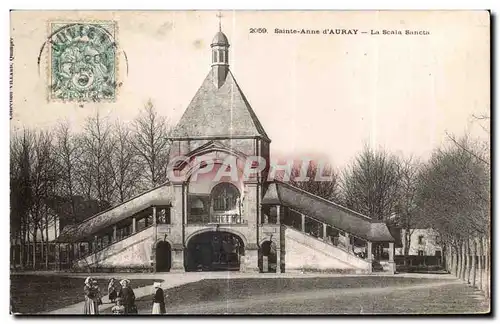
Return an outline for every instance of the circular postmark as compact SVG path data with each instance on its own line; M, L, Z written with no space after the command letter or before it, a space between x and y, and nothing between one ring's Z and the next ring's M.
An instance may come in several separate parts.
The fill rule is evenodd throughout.
M106 23L51 23L50 49L50 85L49 96L52 100L75 101L91 101L114 100L116 96L116 74L117 70L116 45L114 38L115 26L113 22Z

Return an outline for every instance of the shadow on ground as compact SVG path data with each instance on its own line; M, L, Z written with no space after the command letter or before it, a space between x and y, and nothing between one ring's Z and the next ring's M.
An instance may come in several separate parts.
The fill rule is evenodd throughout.
M11 287L10 292L11 312L16 313L31 314L51 311L83 301L84 299L83 289L84 285L84 278L76 278L53 275L55 276L43 275L11 275ZM152 285L154 281L162 281L164 280L146 279L135 279L130 281L133 289L145 286ZM102 294L107 296L107 291L108 281L104 279L97 279Z

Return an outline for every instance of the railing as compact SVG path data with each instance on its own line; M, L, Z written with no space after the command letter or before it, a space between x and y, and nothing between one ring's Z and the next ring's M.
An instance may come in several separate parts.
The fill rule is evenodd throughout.
M132 236L142 232L154 226L154 224L151 224L139 230L135 230L137 231L130 234L126 236L122 236L118 239L114 241L112 241L108 244L100 247L94 250L90 250L86 253L82 255L81 255L73 261L70 262L76 262L80 260L84 259L93 254L95 254L107 248L112 245L122 241Z
M212 214L209 219L209 223L212 224L242 224L245 222L243 217L241 216L243 215L233 214Z
M221 212L220 214L216 214L206 215L208 214L200 215L189 215L187 221L188 224L245 224L246 222L245 218L241 215L232 213L225 214Z
M342 244L335 245L333 242L328 240L321 237L318 237L307 232L303 231L291 226L285 225L287 228L303 233L312 238L319 241L337 248L357 258L367 261L367 257L360 255L360 253L355 253L354 250L349 248Z
M343 250L348 253L362 259L368 259L368 244L362 245L351 244L350 240L354 237L354 241L359 240L366 242L366 240L356 236L346 231L323 222L292 209L289 210L296 216L290 218L287 225L287 220L284 220L285 225L305 234L312 237ZM343 233L346 233L350 236L346 237ZM298 219L298 215L303 219ZM326 224L326 232L324 229Z

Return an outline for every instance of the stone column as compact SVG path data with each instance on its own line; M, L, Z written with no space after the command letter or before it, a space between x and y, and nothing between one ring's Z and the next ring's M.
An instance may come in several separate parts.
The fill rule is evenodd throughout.
M344 231L345 235L345 240L347 251L349 252L351 251L350 246L350 240L349 233L345 232Z
M276 224L280 224L281 212L281 207L282 206L278 205L276 206L277 216Z
M155 252L156 250L157 238L158 234L157 225L157 210L156 206L153 206L153 217L154 235L154 239L153 248ZM156 271L155 264L155 260L153 260L153 270Z
M185 271L184 264L184 251L182 245L175 246L177 245L175 243L173 247L172 246L171 272L183 272Z
M112 241L115 242L117 241L117 225L113 225L113 236Z
M248 272L260 272L260 270L258 264L258 246L255 244L249 244L250 246L245 249L245 253L244 262L242 262L241 261L242 266L243 264L244 263L244 267L243 271Z
M389 244L389 272L392 274L394 274L396 269L395 270L394 255L394 244L395 243L391 242Z
M134 216L132 219L132 234L135 234L136 232L136 219Z
M281 264L281 249L277 249L276 252L277 259L276 262L276 273L282 273Z
M301 214L301 229L304 233L305 231L305 215L301 213L300 216Z
M327 240L327 225L326 223L322 223L323 227L323 240L327 241L325 240Z
M182 215L182 224L188 224L188 189L187 185L183 185L182 190L183 194L182 195L183 202Z
M371 241L367 241L367 260L368 262L372 262L373 261L372 254L372 243Z

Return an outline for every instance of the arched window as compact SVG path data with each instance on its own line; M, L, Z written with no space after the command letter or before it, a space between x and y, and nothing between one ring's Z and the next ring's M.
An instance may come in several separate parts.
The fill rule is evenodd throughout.
M211 202L212 208L214 212L222 212L234 210L239 213L239 208L240 194L237 188L233 184L227 183L220 183L214 187L211 193Z
M204 205L201 199L199 198L194 198L191 203L191 214L194 215L200 215L204 213Z
M219 62L224 62L223 55L223 50L219 50Z
M217 61L217 51L215 50L213 50L213 60L212 60L215 64Z

